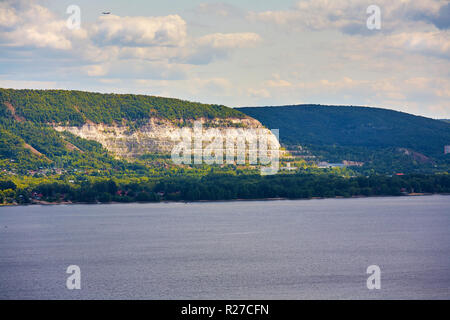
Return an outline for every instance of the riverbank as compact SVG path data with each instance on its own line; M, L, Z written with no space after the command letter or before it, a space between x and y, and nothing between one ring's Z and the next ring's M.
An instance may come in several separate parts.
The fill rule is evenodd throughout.
M258 175L209 174L205 176L183 176L149 179L127 179L121 180L89 177L80 181L42 181L35 184L17 182L5 180L0 195L0 203L20 204L33 203L39 204L100 203L122 203L172 201L184 202L189 201L246 200L312 199L317 198L346 198L368 196L390 196L432 194L450 193L450 175L445 174L427 175L417 175L413 174L393 177L376 175L368 177L361 176L353 177L345 177L335 174L307 174L262 176Z
M298 200L313 200L336 199L353 199L376 198L403 197L415 197L439 195L448 196L450 193L407 193L409 194L393 195L378 195L366 196L362 195L360 196L344 197L340 196L332 197L322 197L300 198L286 198L282 197L270 198L237 199L208 200L196 200L192 201L184 200L171 200L151 201L143 201L121 202L114 201L108 202L76 202L70 201L52 202L40 200L35 200L31 203L21 204L16 203L6 204L0 204L0 207L15 206L28 206L39 205L44 206L67 205L75 205L79 204L90 205L116 204L133 203L204 203L227 202L241 202L264 201L275 201Z

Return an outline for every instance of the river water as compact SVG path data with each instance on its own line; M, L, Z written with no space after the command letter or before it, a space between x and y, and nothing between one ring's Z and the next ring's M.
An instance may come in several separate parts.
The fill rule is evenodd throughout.
M424 196L420 197L401 197L279 201L83 205L73 205L0 207L0 299L420 299L450 299L450 196ZM81 290L66 289L67 269L69 265L78 265L81 271ZM369 265L378 265L381 271L381 289L369 290L365 282L369 276L366 272Z

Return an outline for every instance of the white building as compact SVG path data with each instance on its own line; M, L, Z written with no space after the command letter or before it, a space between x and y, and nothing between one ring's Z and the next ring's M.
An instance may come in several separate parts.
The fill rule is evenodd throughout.
M292 171L297 169L297 167L291 167L291 163L287 163L286 166L287 167L282 167L280 168L281 170Z

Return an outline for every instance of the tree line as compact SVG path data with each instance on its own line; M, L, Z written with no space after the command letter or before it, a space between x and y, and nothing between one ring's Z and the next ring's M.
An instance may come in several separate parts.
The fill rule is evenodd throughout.
M250 175L235 175L211 173L202 177L193 176L135 179L118 179L92 178L84 180L68 182L61 181L45 182L32 186L26 186L18 187L13 181L5 179L0 181L0 203L13 203L24 204L39 201L57 202L66 201L85 203L134 202L150 202L167 200L176 201L258 199L280 198L299 199L368 196L397 196L410 193L450 193L450 175L446 174L427 175L415 174L400 176L390 176L376 175L368 177L362 176L348 178L331 174L283 174L270 176Z

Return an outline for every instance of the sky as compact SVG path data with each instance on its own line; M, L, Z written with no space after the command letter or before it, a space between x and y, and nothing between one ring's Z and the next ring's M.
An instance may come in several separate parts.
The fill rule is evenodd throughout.
M136 0L121 1L113 0L0 0L0 88L72 89L101 92L134 93L178 98L207 103L222 104L231 107L304 104L360 105L387 108L434 118L450 118L450 2L442 0L260 0L200 1L172 0L168 1ZM367 28L367 20L373 24L374 11L366 11L371 4L379 7L380 29ZM79 29L72 11L66 12L71 5L80 9Z

